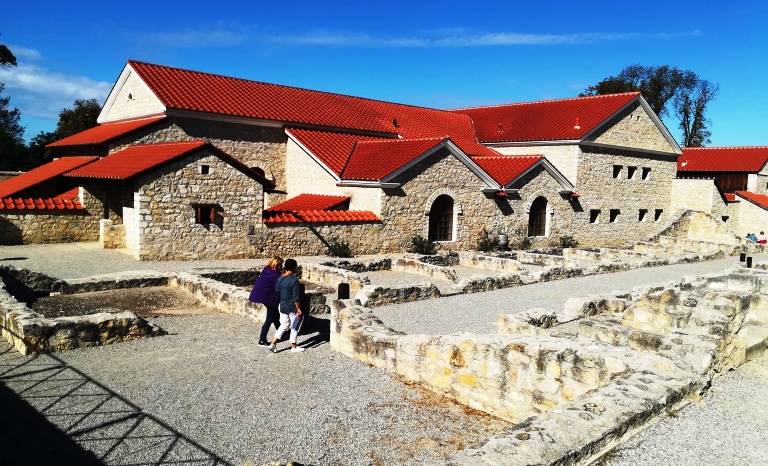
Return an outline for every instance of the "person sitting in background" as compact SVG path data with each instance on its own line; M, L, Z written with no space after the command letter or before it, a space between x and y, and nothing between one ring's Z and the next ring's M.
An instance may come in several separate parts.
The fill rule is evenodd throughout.
M756 235L753 233L748 233L746 237L746 239L754 243L757 243L758 239Z
M764 244L768 243L768 239L766 237L764 233L764 231L761 231L758 237L758 239L757 243L760 244Z

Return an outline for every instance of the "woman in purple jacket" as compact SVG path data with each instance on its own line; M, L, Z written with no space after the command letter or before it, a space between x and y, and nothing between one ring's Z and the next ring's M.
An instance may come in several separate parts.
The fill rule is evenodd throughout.
M268 347L267 335L270 325L274 324L275 328L278 329L280 320L278 308L279 304L279 295L276 291L277 280L280 276L283 263L283 259L279 257L275 256L267 263L254 285L249 298L251 302L263 304L267 308L265 321L262 327L258 345Z

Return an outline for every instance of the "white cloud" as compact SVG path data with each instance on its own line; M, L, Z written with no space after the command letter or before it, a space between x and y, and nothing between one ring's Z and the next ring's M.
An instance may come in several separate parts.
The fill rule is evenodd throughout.
M505 32L483 33L474 33L460 29L448 30L450 29L434 31L431 36L409 36L385 38L363 33L317 31L301 35L280 35L270 36L268 40L281 43L315 45L370 47L466 47L489 46L538 45L573 45L646 39L665 40L680 37L696 36L702 34L698 30L680 33L657 33L653 34L635 33L607 33L603 32L560 34L530 34Z
M19 64L0 75L0 82L5 82L5 90L4 95L12 97L10 106L19 108L23 117L27 116L50 120L54 122L58 121L58 114L64 108L71 108L75 100L93 98L103 103L112 87L112 83L99 82L83 76L71 75L53 72L45 68L28 64Z
M42 59L42 54L38 50L25 47L17 45L9 44L7 46L17 59L17 61L38 61Z

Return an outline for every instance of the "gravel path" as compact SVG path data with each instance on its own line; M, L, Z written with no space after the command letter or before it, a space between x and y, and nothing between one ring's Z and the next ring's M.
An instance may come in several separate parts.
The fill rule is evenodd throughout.
M731 466L768 465L768 382L768 359L764 358L749 363L715 380L712 388L699 404L691 404L676 413L675 417L668 417L638 434L613 452L611 459L606 462L607 466L661 465L670 466L710 465Z

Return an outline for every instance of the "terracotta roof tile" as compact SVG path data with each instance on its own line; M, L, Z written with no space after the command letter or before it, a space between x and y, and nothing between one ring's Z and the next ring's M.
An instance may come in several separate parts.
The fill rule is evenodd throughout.
M640 96L640 92L626 93L572 98L450 110L454 112L469 115L472 119L478 141L485 143L564 140L579 140L599 126L610 117Z
M299 211L328 210L350 199L350 196L336 195L311 194L305 193L266 209L268 211Z
M0 198L4 198L12 196L24 190L50 180L69 171L98 160L98 157L63 157L36 168L4 181L0 183Z
M529 156L510 156L488 157L474 157L473 160L487 173L502 186L506 186L511 182L538 163L543 159L543 155L533 155Z
M442 137L447 135L468 155L492 155L496 153L477 142L470 118L464 114L344 95L265 83L133 61L127 63L148 86L166 108L177 109L278 121L290 126L298 124L332 128L340 131L353 130L409 138Z
M341 133L290 128L287 132L302 145L319 159L323 164L340 177L343 170L352 152L358 141L382 140L382 138Z
M43 211L54 210L83 210L82 204L77 200L60 196L58 197L44 199L40 198L35 199L29 198L4 198L0 200L0 211L9 210L39 210Z
M756 173L762 170L768 160L768 146L755 146L753 147L717 147L695 148L683 148L683 153L677 160L677 171L742 172Z
M165 116L124 122L103 124L57 141L47 145L48 148L72 146L85 145L94 145L104 143L161 120L165 118Z
M764 208L762 209L768 210L768 195L760 194L753 193L748 191L736 191L735 195L745 199L758 206Z
M284 223L331 223L380 222L380 218L370 211L304 211L288 212L284 211L272 212L264 211L263 223L269 224Z
M411 162L426 152L441 144L446 138L398 139L371 141L360 141L354 149L347 165L342 174L342 178L349 180L372 180L377 181L382 179Z

